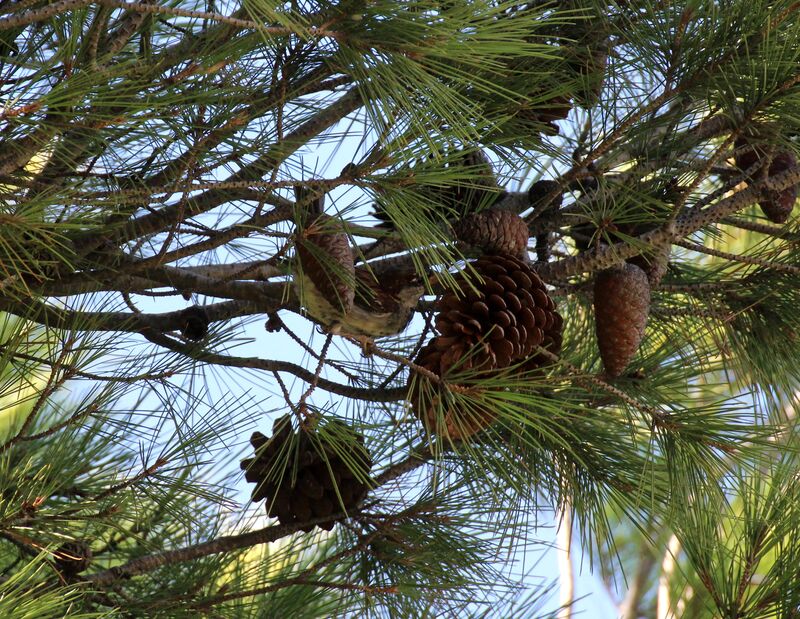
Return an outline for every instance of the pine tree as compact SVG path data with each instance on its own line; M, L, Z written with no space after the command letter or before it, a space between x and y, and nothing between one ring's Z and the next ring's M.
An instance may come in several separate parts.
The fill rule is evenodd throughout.
M457 0L301 2L235 1L8 0L0 2L0 313L0 617L547 617L557 582L531 588L510 559L539 546L547 535L536 523L555 520L607 584L624 617L800 617L800 486L796 417L800 331L800 255L795 204L800 183L800 6L787 0L710 2ZM564 573L561 615L570 615L569 574Z

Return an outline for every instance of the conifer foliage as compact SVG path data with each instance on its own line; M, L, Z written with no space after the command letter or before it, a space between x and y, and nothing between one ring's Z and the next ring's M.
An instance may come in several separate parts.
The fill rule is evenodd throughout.
M795 617L800 611L800 473L796 419L800 348L800 257L796 203L800 186L800 5L789 0L663 1L349 0L4 0L0 10L0 617L532 617L571 613L571 570L544 584L503 557L537 558L551 536L543 522L575 534L572 563L594 566L623 617Z

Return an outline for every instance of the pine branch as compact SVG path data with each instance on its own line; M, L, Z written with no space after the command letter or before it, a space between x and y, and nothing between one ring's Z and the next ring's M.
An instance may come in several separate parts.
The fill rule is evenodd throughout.
M362 104L358 90L354 89L347 92L326 108L322 109L290 134L281 142L273 146L265 153L226 180L227 183L260 179L263 175L272 171L293 152L304 144L311 138L340 120L358 108ZM211 190L187 201L185 206L181 204L166 207L157 212L137 218L111 234L114 243L119 244L145 235L152 234L176 224L184 219L197 216L227 202L229 198L225 191ZM97 242L76 240L76 246L81 253L93 250L98 246Z
M93 4L96 0L61 0L56 2L51 3L47 6L27 11L21 15L0 19L0 31L13 29L18 27L48 20L55 16L66 12L70 10Z
M583 273L609 268L641 252L641 246L651 246L656 247L671 243L700 230L704 227L719 221L758 201L766 191L780 191L800 183L800 168L793 168L757 182L727 198L721 200L714 205L705 210L687 213L676 218L674 223L640 235L636 245L621 242L610 246L559 261L542 265L537 270L543 279L562 279Z
M734 262L762 267L767 269L795 274L800 274L800 269L796 266L758 258L750 256L735 254L714 249L695 243L684 241L675 241L674 244L693 251L725 259Z
M126 2L119 0L94 0L99 4L110 8L121 9L142 15L149 14L167 15L199 19L226 24L237 28L257 31L269 35L279 35L292 34L287 28L269 27L250 20L246 20L210 12L183 9L176 7L159 6L142 2Z
M210 541L183 548L162 552L132 560L123 565L85 576L84 580L94 586L105 586L114 582L130 578L135 575L148 573L158 568L185 562L211 555L247 548L257 545L272 542L300 531L303 526L322 524L340 519L346 515L343 513L337 513L327 517L312 519L307 522L288 525L276 525L237 535L221 536Z

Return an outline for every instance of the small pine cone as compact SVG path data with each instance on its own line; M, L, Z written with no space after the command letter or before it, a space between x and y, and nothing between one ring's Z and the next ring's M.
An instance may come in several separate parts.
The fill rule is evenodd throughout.
M751 145L749 138L740 136L735 143L736 148L735 161L737 167L744 172L754 165L759 164L751 174L750 178L755 181L764 176L772 177L796 166L797 162L794 152L788 151L772 152L768 146ZM760 201L759 205L767 218L772 222L778 224L785 223L791 214L798 195L798 186L793 186L777 192L769 192L766 198ZM765 170L768 160L770 166Z
M496 208L491 208L485 211L468 215L457 222L453 227L455 235L459 240L472 246L480 248L485 254L505 254L520 258L527 258L527 244L529 236L529 232L526 222L518 215L508 210Z
M181 333L187 339L194 341L202 340L208 334L209 319L206 310L201 306L195 305L184 310L181 314Z
M273 333L281 330L284 326L282 321L279 315L275 312L268 313L268 319L265 324L266 331Z
M621 375L636 352L643 337L650 309L650 284L644 271L635 265L626 262L623 266L605 270L598 274L594 286L594 301L597 341L607 377L613 378Z
M314 518L323 518L339 511L352 509L362 501L368 490L367 478L372 465L372 459L364 444L364 438L339 421L329 421L327 427L331 435L340 439L334 443L318 432L301 430L293 432L287 415L278 419L273 426L273 436L269 439L259 432L254 432L250 440L255 452L255 457L242 460L240 465L248 482L257 484L252 494L253 501L266 500L267 516L277 517L281 524L303 523ZM335 520L317 525L326 530L333 529ZM314 525L300 527L305 532L312 530Z
M795 185L778 192L770 192L770 197L766 200L762 200L759 204L766 217L772 222L777 224L781 224L786 222L791 214L798 197L798 190L800 186Z
M785 223L791 214L798 195L798 184L779 191L769 192L767 199L758 203L767 218L772 222L778 224ZM775 176L797 165L796 156L790 151L783 151L776 154L773 158L768 171L769 176Z
M81 572L86 570L91 563L93 556L90 546L86 542L79 540L64 543L54 553L53 558L55 565L61 574L67 579L73 578Z
M295 282L299 288L298 295L310 314L324 324L334 323L340 316L352 308L354 300L354 258L348 237L342 229L340 220L324 214L316 217L310 225L305 228L299 236L296 249L302 275L301 282Z
M559 189L559 183L554 180L543 179L532 184L528 191L528 198L530 205L535 209L540 210L546 207L546 210L556 210L561 207L563 200L563 192L558 192L545 206L544 200L548 195Z
M493 167L489 159L482 150L463 151L451 165L461 167L468 172L469 178L461 181L455 186L447 189L447 198L458 213L465 214L473 213L494 203L501 192Z
M550 123L567 118L572 107L569 97L561 95L549 100L532 108L532 111L538 121L545 123Z
M755 170L751 172L751 178L757 177L758 173L766 163L768 158L768 153L766 147L751 144L752 138L744 136L739 136L735 142L735 152L734 157L735 165L743 172L745 172L757 163L762 162L762 165L757 166Z

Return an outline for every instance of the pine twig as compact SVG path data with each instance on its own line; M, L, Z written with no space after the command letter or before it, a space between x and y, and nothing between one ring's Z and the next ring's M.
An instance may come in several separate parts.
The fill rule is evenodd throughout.
M536 351L554 362L565 366L570 372L577 382L597 387L624 402L633 408L646 414L651 420L652 426L661 426L669 416L653 408L638 401L622 391L596 376L586 374L557 355L539 346Z
M31 10L16 16L0 19L0 31L8 30L27 25L48 20L61 13L93 4L96 0L59 0L61 1L51 3L44 7Z
M210 541L183 548L166 551L131 560L125 564L85 576L84 580L95 586L102 586L140 574L147 573L164 566L178 564L207 556L251 547L257 545L274 541L300 531L304 527L336 521L348 515L343 512L338 512L329 516L312 519L302 523L294 523L287 525L275 525L242 534L217 537ZM352 510L348 516L354 516Z
M308 398L313 392L317 386L320 376L325 364L327 353L333 338L332 334L328 334L320 352L316 369L314 373L314 379L310 382L308 387L304 393L300 396L296 410L303 413L306 409L306 402Z
M677 240L672 243L695 252L702 253L734 262L767 268L772 270L794 274L800 274L800 267L795 266L749 256L721 251L698 244L682 240Z
M71 351L71 342L66 342L62 348L56 361L52 364L47 384L41 392L35 402L16 434L0 446L0 453L3 453L16 444L24 440L25 435L42 409L56 390L72 377L69 367L65 367L64 361Z
M543 280L563 279L584 273L611 267L624 260L640 253L642 245L661 246L694 233L706 226L717 222L758 201L765 191L777 192L800 183L800 165L757 182L704 210L691 212L681 215L668 225L646 233L638 237L639 243L633 244L622 242L599 249L595 252L585 252L577 256L542 265L537 269Z

